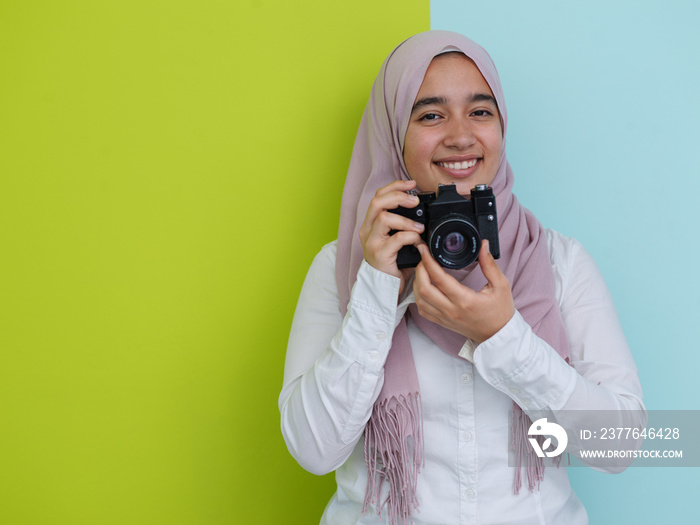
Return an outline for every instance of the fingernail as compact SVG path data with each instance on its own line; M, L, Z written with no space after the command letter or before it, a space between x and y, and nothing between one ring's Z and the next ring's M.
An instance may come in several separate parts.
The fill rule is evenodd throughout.
M416 230L421 231L425 230L424 229L424 225L421 223L416 222L415 225Z

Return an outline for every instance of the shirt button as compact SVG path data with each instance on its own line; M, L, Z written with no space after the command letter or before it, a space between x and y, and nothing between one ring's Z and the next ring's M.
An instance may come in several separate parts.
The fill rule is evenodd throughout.
M466 489L464 493L466 498L471 498L475 497L476 493L474 489L470 488L468 489Z
M371 350L368 355L371 360L376 360L379 356L379 352L375 350Z
M381 331L380 331L376 333L376 337L377 341L381 341L379 342L386 340L387 336L385 332Z
M516 395L520 393L520 390L516 388L510 388L509 391L512 394Z
M530 408L531 404L531 401L528 399L523 399L525 400L521 400L521 405L522 403L523 408Z
M471 441L472 437L473 437L471 433L467 431L462 433L461 438L463 442L467 442Z
M461 375L460 379L462 383L468 383L470 382L472 378L470 374L466 373L465 373Z

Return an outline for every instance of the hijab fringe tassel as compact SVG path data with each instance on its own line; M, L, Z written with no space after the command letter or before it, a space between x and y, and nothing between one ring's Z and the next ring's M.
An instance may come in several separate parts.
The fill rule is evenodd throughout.
M394 525L404 525L412 523L411 515L414 508L418 511L417 479L424 462L423 433L420 395L416 393L405 396L392 397L376 405L365 429L365 439L364 452L369 475L363 508L364 515L371 505L375 505L380 518L384 507L388 508L389 524ZM389 492L384 501L380 500L384 481L388 481Z
M515 472L513 489L515 495L518 495L522 484L522 476L523 456L525 459L525 464L529 491L533 492L535 488L540 489L540 482L543 480L545 468L543 458L538 457L528 440L528 431L532 423L530 419L517 404L513 403L512 416L512 438L511 447L515 453ZM556 457L555 462L557 469L560 465L561 457ZM537 436L538 442L542 445L544 440L543 436Z

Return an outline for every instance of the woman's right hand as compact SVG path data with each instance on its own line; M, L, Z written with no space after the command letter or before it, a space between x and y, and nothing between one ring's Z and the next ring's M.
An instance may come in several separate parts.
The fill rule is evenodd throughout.
M402 247L408 245L417 245L424 243L420 235L424 229L423 225L410 219L388 211L401 206L405 208L412 208L418 205L419 201L417 196L411 195L405 192L416 188L415 181L397 180L378 190L369 205L365 219L359 231L359 235L365 258L369 264L378 270L401 279L400 294L412 272L413 268L400 270L396 263L397 254ZM390 235L390 230L396 230L396 234Z

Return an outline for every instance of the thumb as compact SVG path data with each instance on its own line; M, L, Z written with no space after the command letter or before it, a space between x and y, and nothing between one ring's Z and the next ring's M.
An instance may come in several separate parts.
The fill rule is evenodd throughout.
M501 285L505 277L490 252L489 247L489 241L484 238L478 257L478 261L484 275L488 282L488 283L485 287Z

